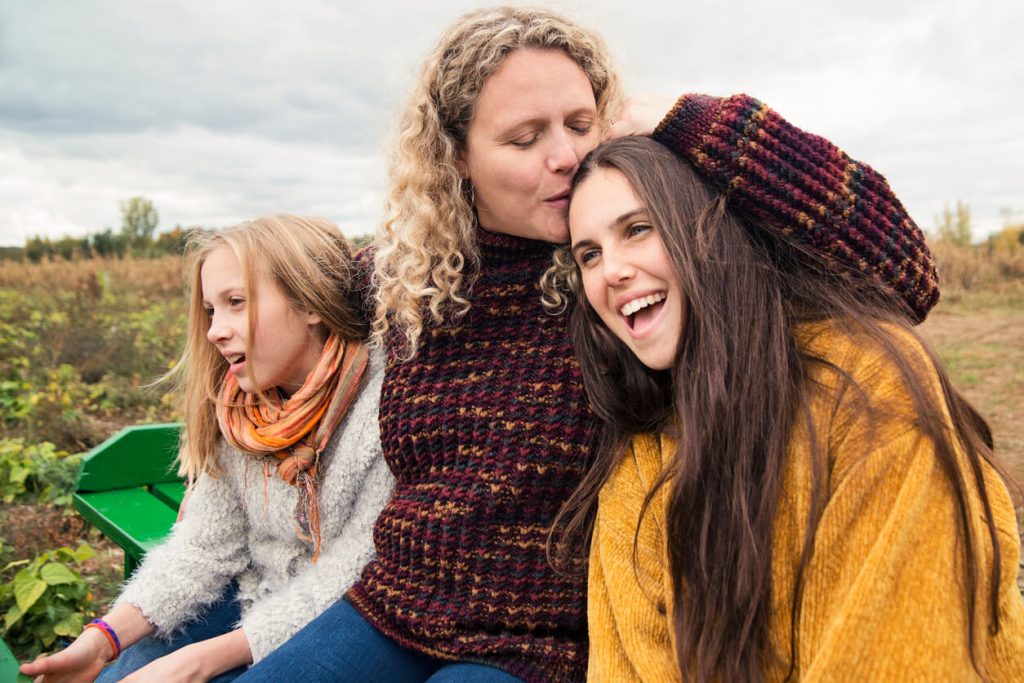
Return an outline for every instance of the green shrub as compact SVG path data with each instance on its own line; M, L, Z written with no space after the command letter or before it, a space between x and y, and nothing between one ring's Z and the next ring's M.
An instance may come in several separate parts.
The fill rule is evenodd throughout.
M76 569L84 561L95 555L91 547L83 543L75 550L65 547L43 553L32 560L23 560L9 564L1 571L6 578L12 570L18 569L12 578L0 586L0 611L4 614L3 637L17 658L24 660L32 659L41 653L52 650L58 638L72 639L81 633L85 622L93 613L91 595L85 581Z
M0 498L4 503L21 502L48 502L60 505L68 505L74 487L81 461L81 455L70 455L65 451L59 450L50 442L26 446L22 438L10 439L0 439Z

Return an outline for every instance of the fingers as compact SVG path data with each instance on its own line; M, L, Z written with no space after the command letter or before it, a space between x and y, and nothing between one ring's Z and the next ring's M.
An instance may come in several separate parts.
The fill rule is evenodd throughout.
M628 99L618 118L612 121L605 133L604 141L632 135L649 135L653 133L656 127L671 109L676 100L665 96L639 96Z
M50 661L55 656L47 656L41 655L31 662L23 664L19 667L19 671L23 674L29 676L39 676L42 674L51 672L53 670L50 665Z

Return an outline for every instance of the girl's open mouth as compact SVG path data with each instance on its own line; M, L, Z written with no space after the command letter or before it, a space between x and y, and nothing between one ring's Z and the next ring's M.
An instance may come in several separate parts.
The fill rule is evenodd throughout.
M651 322L656 318L663 307L667 295L663 292L659 292L635 299L622 306L620 313L623 317L630 332L640 332Z

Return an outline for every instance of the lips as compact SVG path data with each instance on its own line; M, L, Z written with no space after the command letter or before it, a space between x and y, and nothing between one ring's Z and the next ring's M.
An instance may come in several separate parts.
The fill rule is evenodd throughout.
M568 188L558 194L553 195L545 199L544 202L550 206L563 211L568 208L568 201L570 193Z
M244 353L235 353L231 354L222 354L225 360L229 365L228 372L237 376L243 372L245 365L246 357Z
M618 311L623 318L630 334L634 336L641 336L649 329L649 325L657 319L663 308L663 303L668 296L662 290L630 299L624 304L618 307Z

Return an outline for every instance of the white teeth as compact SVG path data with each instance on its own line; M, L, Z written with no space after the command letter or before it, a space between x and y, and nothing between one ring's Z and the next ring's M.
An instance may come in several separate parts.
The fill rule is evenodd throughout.
M231 356L227 356L226 359L230 364L234 364L244 358L244 354L236 354Z
M633 300L624 305L620 310L621 315L627 317L646 307L664 300L667 296L663 293L656 293L641 297Z

